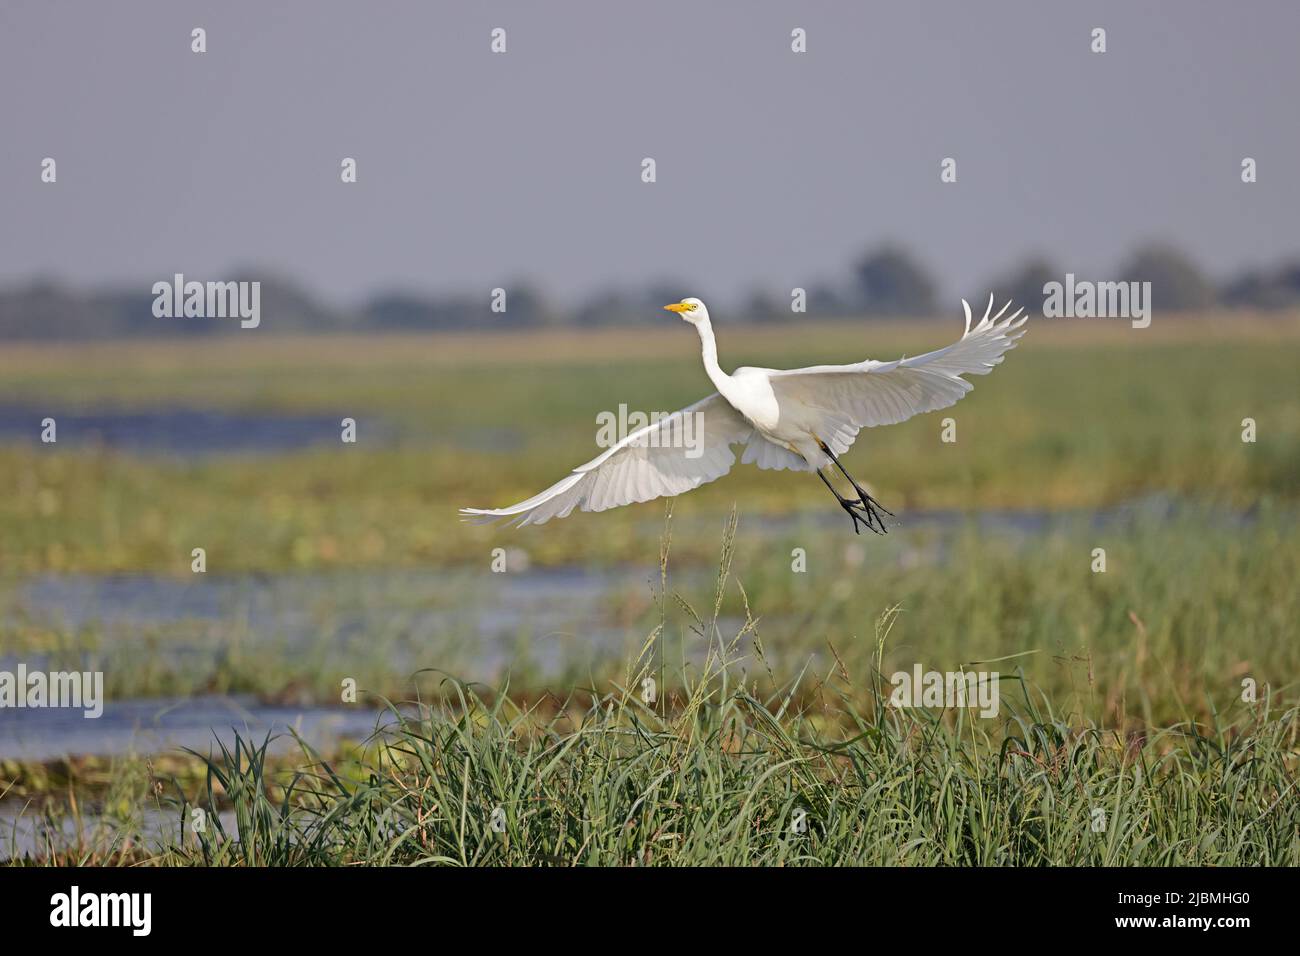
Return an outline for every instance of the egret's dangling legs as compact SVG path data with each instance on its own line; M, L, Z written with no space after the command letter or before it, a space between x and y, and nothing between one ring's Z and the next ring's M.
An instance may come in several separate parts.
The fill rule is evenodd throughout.
M836 497L842 508L851 516L855 533L860 535L859 522L863 524L870 530L878 534L887 532L877 531L873 526L870 519L871 513L861 501L842 497L821 469L816 469L816 473Z
M866 492L847 471L839 460L826 444L819 440L818 444L858 493L860 503L870 519L873 517L880 525L882 533L888 533L879 510L892 517L892 513Z

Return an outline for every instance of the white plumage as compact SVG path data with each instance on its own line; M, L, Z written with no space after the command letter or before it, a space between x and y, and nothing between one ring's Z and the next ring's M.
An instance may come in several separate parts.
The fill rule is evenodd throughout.
M572 510L597 511L682 493L725 475L737 461L734 446L742 445L741 462L772 470L818 471L838 461L862 428L898 423L918 414L951 406L974 387L960 376L988 374L1024 332L1021 310L1003 318L1011 303L993 316L991 298L983 318L973 326L970 306L963 300L967 328L961 339L943 349L891 362L869 360L855 364L784 370L742 367L729 375L718 366L716 343L706 307L695 297L667 307L698 328L705 369L718 391L698 402L634 432L551 487L526 501L501 509L461 509L462 516L485 522L507 517L520 527L568 515ZM858 500L840 498L841 506L858 518L871 513L875 501L845 472L860 495ZM691 444L671 440L691 432L682 429L684 415L696 415L697 432Z

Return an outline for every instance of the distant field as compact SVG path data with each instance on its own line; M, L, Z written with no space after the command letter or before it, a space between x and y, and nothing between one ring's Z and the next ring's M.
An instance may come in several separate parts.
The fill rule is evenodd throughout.
M14 492L0 499L0 572L141 570L187 574L191 548L205 546L216 567L227 571L476 564L500 541L524 547L536 562L641 560L662 505L650 504L519 531L466 527L455 518L458 505L500 505L529 496L595 454L596 413L620 407L667 412L709 392L692 330L665 320L634 329L356 339L266 339L253 334L178 343L8 347L0 353L0 401L37 409L224 408L256 413L317 412L357 418L361 441L275 455L219 456L187 461L33 443L0 445L0 475ZM1295 500L1300 487L1300 320L1225 316L1159 321L1144 331L1102 320L1036 320L1019 348L955 408L862 435L846 462L897 513L918 508L1046 508L1103 506L1155 491L1248 506L1262 499ZM720 328L722 363L785 366L916 353L945 345L961 332L960 317L942 321ZM826 490L808 476L762 473L747 466L681 500L678 511L681 554L688 560L708 555L717 517L737 502L745 515L827 510ZM948 414L957 420L957 443L940 443L940 420ZM1241 421L1250 416L1258 423L1258 443L1241 443Z

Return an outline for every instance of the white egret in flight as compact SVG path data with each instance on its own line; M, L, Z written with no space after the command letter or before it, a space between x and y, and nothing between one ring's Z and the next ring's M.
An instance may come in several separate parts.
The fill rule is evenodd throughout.
M635 431L546 490L522 502L500 509L460 509L463 517L483 521L507 518L520 527L567 515L574 509L598 511L683 493L725 475L736 461L734 445L744 445L741 462L772 470L815 471L850 516L856 534L860 524L879 534L887 531L880 511L885 511L844 468L838 458L850 448L861 428L899 423L918 414L951 406L974 387L960 376L987 374L1024 333L1021 309L1003 319L1010 303L994 316L992 296L984 316L973 328L970 306L963 300L967 328L961 339L943 349L891 362L870 360L848 365L827 365L788 370L742 367L729 375L719 366L716 343L707 308L698 297L663 307L695 326L701 339L704 369L718 392ZM842 497L826 474L833 464L851 484L857 497ZM695 416L696 437L688 446L671 438L685 433L684 416Z

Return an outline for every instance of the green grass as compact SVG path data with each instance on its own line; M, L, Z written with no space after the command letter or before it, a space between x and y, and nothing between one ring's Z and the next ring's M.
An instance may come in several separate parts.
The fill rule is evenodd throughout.
M871 623L889 606L902 607L885 662L891 672L920 662L941 670L1021 652L1027 677L1063 706L1113 725L1158 725L1205 716L1239 694L1242 679L1288 691L1300 670L1300 647L1292 638L1300 610L1300 531L1291 505L1262 505L1249 520L1215 508L1121 512L1097 526L1086 516L1057 518L1041 533L1021 535L968 523L949 530L904 528L886 537L855 538L837 524L768 528L758 519L741 518L735 570L761 620L756 630L776 680L788 683L807 666L824 675L838 657L854 673L869 671ZM18 594L0 595L0 609L17 622L4 635L10 653L48 655L53 668L81 667L84 656L105 673L108 698L227 692L337 704L340 677L351 676L367 691L398 698L414 693L410 670L433 666L473 679L498 680L475 664L481 643L474 630L448 625L430 641L427 630L402 624L437 601L472 618L474 609L492 601L500 575L461 573L419 589L395 576L347 588L344 581L291 591L278 601L299 601L311 620L312 638L299 645L239 624L237 608L229 621L167 620L123 632L92 623L76 628L24 615ZM637 565L574 626L628 635L602 659L583 654L547 674L530 662L542 644L561 639L526 621L512 637L511 678L516 693L560 692L576 683L594 687L619 676L622 660L657 623L653 544L646 544ZM660 638L670 657L699 661L699 641L681 621ZM701 571L687 566L668 579L669 593L690 593ZM746 611L738 590L723 595L722 614L731 621ZM386 608L383 626L355 632L355 616ZM167 655L169 645L197 648L178 665ZM1106 548L1107 571L1092 572L1092 551ZM792 571L794 548L806 551L807 571ZM674 517L674 550L683 537L684 518ZM754 634L740 648L755 667ZM417 689L432 695L436 679L425 676Z
M263 349L256 342L206 351L204 346L140 346L111 360L72 348L0 363L0 399L62 407L182 405L338 413L359 419L360 445L255 457L219 456L187 464L60 446L0 446L0 475L11 492L0 498L0 573L145 571L187 575L192 548L205 547L215 572L374 567L479 566L498 543L523 546L539 564L638 561L659 514L655 504L553 522L542 529L496 529L464 525L455 514L460 505L501 505L527 497L595 454L596 413L627 406L648 411L680 408L710 390L684 330L654 327L565 351L565 343L542 337L523 355L490 335L442 348L434 336L398 349L382 341ZM863 433L846 461L890 508L1098 507L1154 490L1247 506L1266 496L1293 501L1300 497L1300 336L1286 323L1231 339L1219 327L1192 323L1160 337L1103 330L1085 338L1042 323L954 409ZM746 466L682 499L679 547L685 560L707 561L714 518L739 501L747 515L826 512L826 490L810 476L763 472ZM890 327L880 336L842 325L822 336L733 330L728 362L791 365L861 353L908 354L943 344L954 333L950 325L921 325L919 331ZM398 423L408 443L393 449L366 444L378 420ZM957 443L940 442L941 419L957 420ZM1240 441L1242 418L1257 420L1258 442Z
M412 712L394 707L402 723L395 734L328 760L303 743L297 762L269 756L267 746L239 738L178 773L125 761L100 784L105 822L48 841L27 862L240 866L381 864L508 865L1293 865L1300 863L1300 803L1296 790L1298 709L1266 686L1256 701L1214 703L1206 717L1139 729L1096 720L1053 701L1003 661L1001 709L996 719L981 719L964 709L903 709L890 703L888 648L903 617L891 608L876 621L861 670L838 659L828 670L781 682L770 667L746 591L731 575L736 556L733 524L726 529L715 589L700 602L661 592L658 621L619 677L598 688L522 704L505 686L493 693L443 677L440 695ZM661 699L643 700L644 679L662 676L671 659L661 645L678 622L695 635L704 658L673 665ZM142 841L140 815L146 808L175 821L164 836ZM52 803L30 810L57 832L69 810ZM738 597L745 612L734 628L724 631L726 603ZM206 815L202 831L189 827L196 806ZM660 575L668 580L668 540L664 541Z
M207 775L187 792L171 780L124 772L107 800L119 814L72 839L52 840L30 862L235 866L389 864L443 865L1295 865L1300 863L1300 800L1296 800L1297 708L1277 709L1269 699L1202 725L1184 723L1148 734L1126 735L1058 712L1027 687L1003 698L1004 720L992 730L970 717L889 709L880 680L872 706L863 712L829 686L819 694L829 705L817 713L798 710L795 687L765 696L715 662L665 718L628 691L615 690L586 701L577 693L549 718L456 683L449 697L355 759L325 760L304 746L298 767L276 767L262 744L239 740L206 761ZM169 835L149 841L133 838L142 806L176 821ZM207 815L202 833L190 828L195 805Z
M0 654L47 657L53 669L89 661L106 672L108 698L248 692L270 699L337 701L340 676L352 676L375 699L424 701L394 740L289 759L247 742L207 763L191 755L0 764L0 805L73 830L44 844L43 861L182 864L515 863L1290 864L1300 863L1296 720L1300 467L1300 337L1296 324L1170 324L1149 331L1035 325L1017 350L954 409L863 434L846 462L905 523L886 538L854 538L818 481L744 468L673 503L673 576L655 569L665 505L654 503L515 531L459 523L456 506L501 504L530 495L592 455L597 411L678 408L707 391L692 339L675 326L591 336L489 336L326 342L238 342L12 350L0 357L0 400L53 409L173 405L348 414L361 421L361 444L255 457L221 455L188 462L61 446L0 446ZM338 642L356 608L342 588L326 590L307 605L317 638L292 648L273 635L175 619L154 623L124 643L94 621L76 629L28 615L19 593L32 574L164 574L199 589L214 577L272 574L378 575L393 582L366 599L395 607L391 627ZM588 625L627 633L629 644L544 677L530 658L542 635L522 626L510 675L476 685L473 632L450 629L432 645L401 626L401 613L450 607L465 577L484 578L494 547L520 548L535 565L631 569L632 583L607 595ZM947 342L948 326L726 331L724 363L786 365L918 352ZM919 662L928 670L1001 669L1003 710L996 719L885 706L888 676ZM990 507L1053 512L1041 534L982 528L976 513ZM698 596L734 503L744 516L724 546L725 586ZM195 806L236 816L239 840L212 820L202 840L181 825ZM448 602L402 591L393 569L413 569L445 587ZM909 513L941 507L971 515L950 529L908 524ZM139 838L146 809L176 821L161 840ZM396 448L366 443L380 417L402 431ZM1176 506L1122 508L1100 521L1093 513L1153 494ZM660 704L647 708L638 695L647 672L660 678ZM202 650L177 668L164 652L190 640ZM206 548L209 577L190 574L192 548ZM957 418L958 443L939 442L940 419ZM1258 442L1240 441L1242 418L1257 419ZM1107 572L1090 571L1096 547L1107 549ZM496 806L506 813L504 834L488 826ZM806 551L807 573L792 570L793 549ZM1258 703L1241 701L1244 680L1258 686Z

